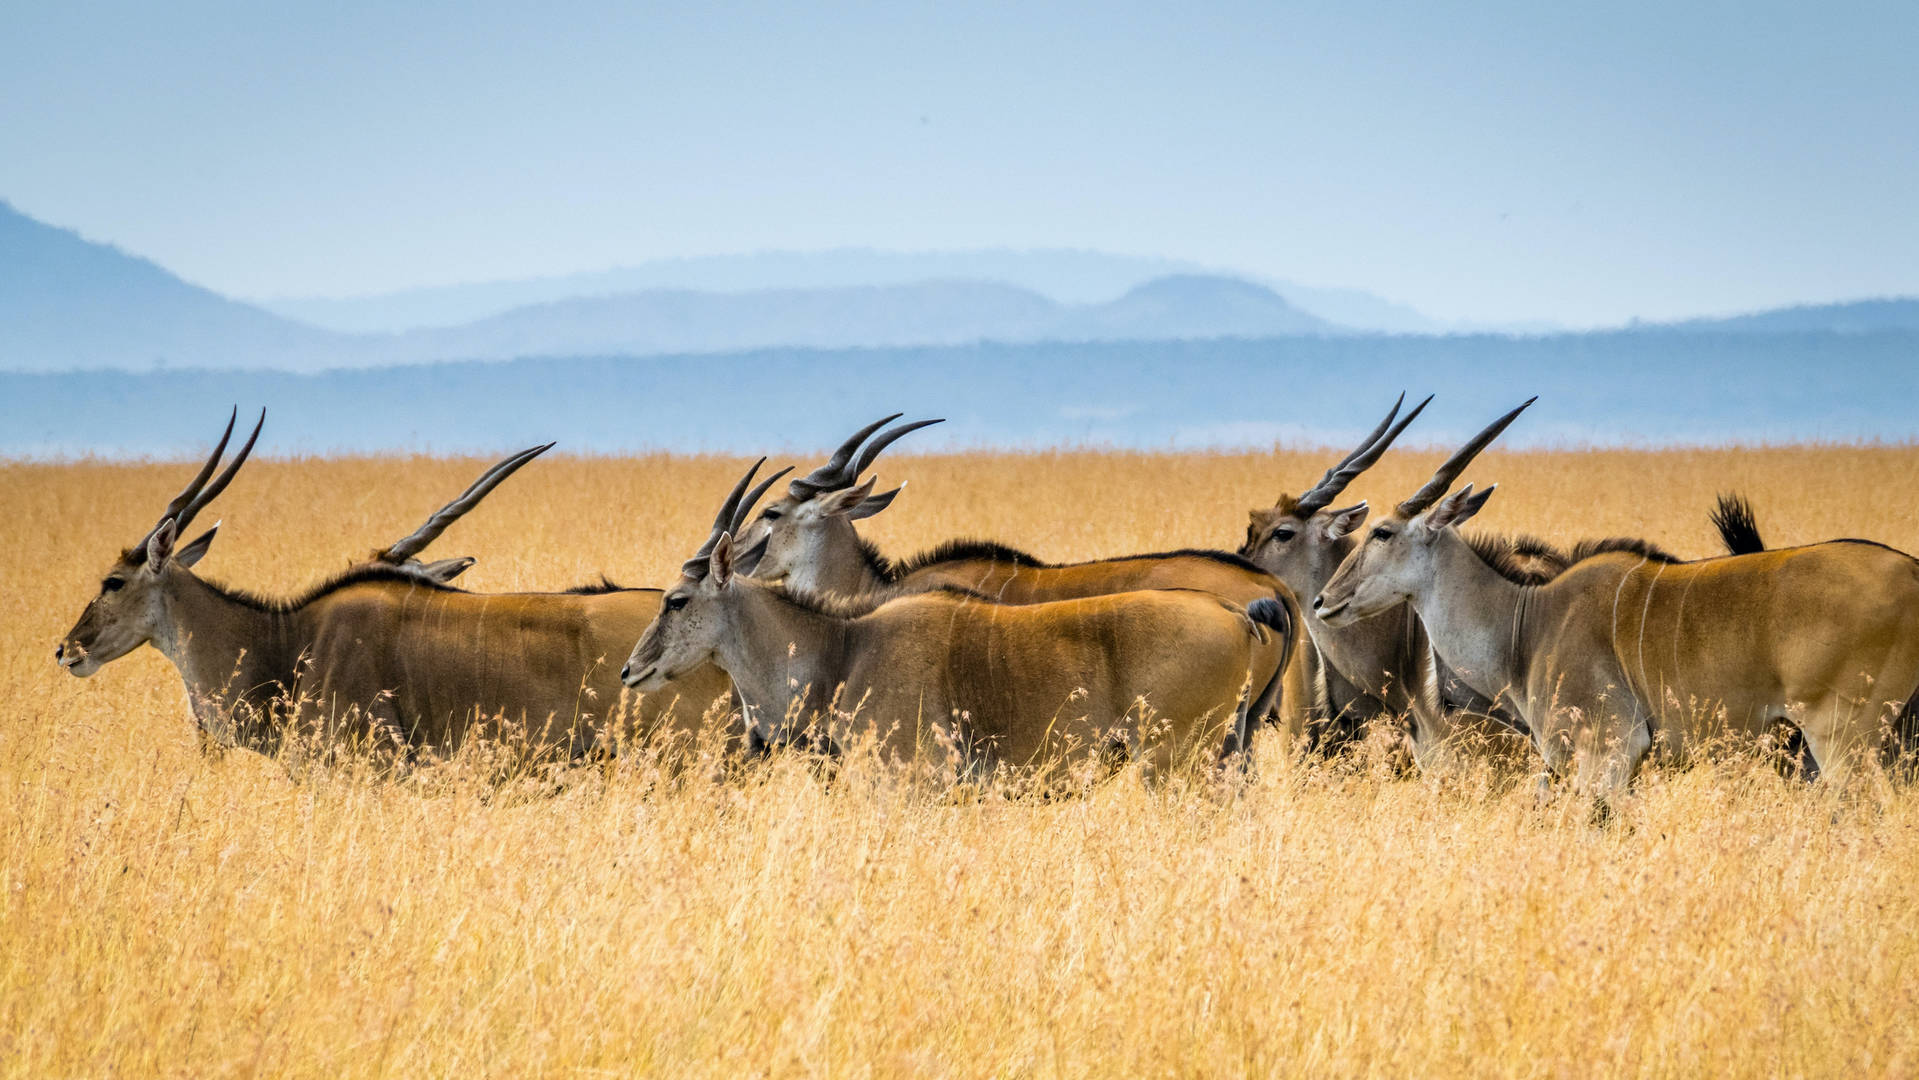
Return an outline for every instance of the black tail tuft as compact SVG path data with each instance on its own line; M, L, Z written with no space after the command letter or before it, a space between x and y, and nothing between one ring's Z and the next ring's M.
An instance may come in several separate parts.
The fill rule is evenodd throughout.
M1740 495L1729 493L1720 495L1711 517L1729 554L1734 555L1750 554L1765 551L1765 545L1760 535L1751 504Z
M1277 599L1266 597L1258 597L1246 606L1246 614L1253 621L1266 626L1283 635L1291 634L1291 619L1285 605Z

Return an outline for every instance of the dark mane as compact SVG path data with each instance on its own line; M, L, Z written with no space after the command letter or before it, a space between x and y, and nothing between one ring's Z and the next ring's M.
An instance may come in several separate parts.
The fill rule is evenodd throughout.
M1634 554L1653 562L1675 564L1683 561L1649 541L1636 538L1613 537L1601 539L1579 541L1572 550L1571 562L1576 563L1604 554L1618 552Z
M896 582L901 575L900 566L884 555L875 544L863 537L858 537L858 548L860 557L877 580L890 584Z
M1097 563L1178 558L1200 558L1263 574L1264 570L1240 555L1222 550L1190 548L1085 560L1072 563L1052 563L1020 550L992 541L964 538L946 542L901 562L889 565L893 573L883 579L889 582L896 582L912 574L943 563L973 560L1007 563L1024 568L1053 569Z
M590 582L574 586L564 591L570 595L597 595L628 591L632 588L613 582L602 573L598 582Z
M892 573L883 580L896 581L931 566L949 562L976 560L1010 563L1017 566L1032 568L1048 568L1054 565L1027 553L993 541L970 538L960 538L945 542L898 563L889 564ZM871 557L886 561L874 551ZM870 547L863 540L862 547Z
M1567 555L1543 540L1525 535L1472 534L1465 536L1468 546L1489 567L1510 581L1524 585L1541 585L1558 576L1571 562Z
M990 603L996 602L993 598L977 591L954 586L943 586L901 596L886 590L872 590L852 595L814 591L777 584L766 587L774 596L806 611L838 619L858 618L868 614L889 600L943 594Z
M1465 537L1469 546L1484 563L1510 581L1523 585L1537 586L1548 583L1576 564L1601 555L1617 552L1636 555L1654 562L1672 564L1682 560L1644 539L1618 537L1580 541L1567 553L1540 539L1524 535L1506 536L1487 534L1475 534Z
M382 564L363 564L351 568L291 598L270 597L201 580L215 593L236 603L258 611L273 613L285 613L299 610L327 596L354 585L370 583L392 583L444 593L464 593L461 589L438 583L410 569Z
M1198 558L1264 574L1266 571L1248 559L1236 553L1215 549L1183 548L1169 551L1128 555L1109 559L1088 560L1084 563L1067 565L1083 565L1093 562L1148 560L1176 558Z

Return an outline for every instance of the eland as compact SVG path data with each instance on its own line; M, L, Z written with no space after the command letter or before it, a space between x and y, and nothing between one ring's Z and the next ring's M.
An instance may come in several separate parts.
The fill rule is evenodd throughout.
M955 540L903 561L891 561L859 536L853 522L886 510L900 493L900 487L875 495L876 478L859 479L882 451L900 437L941 420L922 420L879 431L900 416L894 413L854 432L824 465L790 482L785 496L768 504L737 539L736 549L753 552L753 576L781 583L800 593L883 599L949 588L979 594L1003 605L1028 605L1153 589L1186 589L1212 594L1244 609L1261 600L1271 601L1281 613L1270 634L1256 645L1255 698L1249 715L1255 723L1276 713L1286 696L1285 680L1297 635L1298 605L1292 592L1277 578L1239 556L1222 551L1187 549L1063 564L1051 563L1005 545L979 540ZM1254 727L1229 732L1228 751L1249 747Z
M603 585L566 593L475 594L450 587L410 559L491 486L457 500L406 541L292 598L267 598L215 584L193 572L215 538L217 525L184 545L178 541L198 513L228 486L258 440L265 414L226 468L219 469L235 424L233 418L203 467L165 509L156 525L112 563L93 598L55 651L60 667L81 678L148 643L172 661L185 685L204 749L246 748L271 755L309 737L323 754L354 745L405 758L455 751L476 734L511 741L531 757L575 758L587 752L607 729L632 719L642 731L693 727L728 685L716 669L693 667L637 704L623 700L616 663L660 608L660 592ZM511 467L489 474L496 484Z
M1457 529L1481 510L1496 489L1448 491L1474 458L1532 402L1528 401L1491 424L1441 466L1429 482L1375 524L1312 603L1326 625L1345 628L1407 603L1418 613L1438 654L1480 693L1501 698L1524 720L1551 772L1610 806L1649 754L1675 760L1723 732L1758 737L1787 722L1798 728L1822 778L1842 782L1871 754L1894 744L1910 750L1919 711L1919 559L1873 542L1846 540L1682 563L1647 545L1613 540L1580 546L1565 571L1542 585L1515 581L1466 542Z
M866 742L891 761L953 763L964 777L987 776L1004 767L1024 775L1089 761L1140 760L1150 776L1216 753L1225 736L1242 728L1264 672L1262 651L1290 626L1281 604L1265 595L1244 608L1209 592L1189 589L1141 590L1027 604L1004 604L977 592L946 586L908 593L823 594L750 576L765 547L764 537L745 547L716 524L635 645L622 675L628 686L652 691L710 663L731 677L751 735L770 746L799 742L834 750Z

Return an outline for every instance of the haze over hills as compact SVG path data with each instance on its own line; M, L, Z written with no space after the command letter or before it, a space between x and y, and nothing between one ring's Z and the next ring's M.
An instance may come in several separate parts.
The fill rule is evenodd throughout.
M1153 279L1172 276L1231 277L1263 284L1306 313L1355 330L1389 333L1441 333L1450 327L1407 306L1355 289L1321 288L1259 278L1181 260L1054 249L1023 251L999 250L918 253L841 249L811 253L776 252L656 260L629 267L554 277L454 285L348 298L265 298L254 302L285 317L346 333L386 333L464 324L534 304L654 290L680 290L728 293L910 285L931 281L990 282L1015 286L1068 305L1103 304Z
M186 282L152 262L37 221L0 200L0 367L24 370L99 367L143 368L185 363L198 366L245 367L267 362L290 367L315 367L337 354L337 335L292 322Z
M263 451L267 454L398 451L491 453L556 438L566 453L617 453L651 449L774 453L830 447L860 423L898 410L950 421L913 438L909 449L1095 444L1156 450L1346 444L1369 428L1401 389L1439 397L1405 443L1432 446L1463 438L1525 395L1541 399L1501 445L1714 443L1918 438L1919 331L1785 335L1620 331L1549 337L1302 337L1208 341L998 344L872 349L772 349L704 355L598 356L371 368L320 373L171 371L120 376L0 374L0 455L191 455L216 433L230 403L270 409Z
M1881 298L1849 302L1801 305L1728 317L1695 319L1673 324L1672 329L1689 332L1782 333L1830 332L1839 333L1869 333L1888 330L1919 330L1919 298Z
M754 440L825 441L850 402L882 413L909 406L972 417L953 437L965 444L1091 440L1131 446L1255 445L1277 438L1338 439L1352 399L1412 387L1496 398L1522 390L1569 398L1556 426L1534 425L1532 434L1592 441L1915 437L1919 424L1908 393L1919 353L1919 298L1816 305L1668 325L1558 335L1377 335L1334 324L1255 282L1199 273L1156 274L1105 300L1070 304L1014 283L960 279L749 290L647 289L524 305L463 324L390 334L347 334L306 325L184 282L154 263L0 208L0 453L169 453L183 445L172 417L211 400L274 404L289 449L494 449L503 437L565 437L576 450L748 448ZM779 387L779 393L741 394L725 419L665 406L712 389L716 379ZM129 372L108 380L84 373L105 367Z
M1103 303L1067 304L1010 284L967 280L730 292L656 289L527 305L463 325L390 334L348 334L312 327L188 284L150 262L0 206L0 325L0 367L20 370L175 367L316 369L588 353L699 353L782 346L849 347L1040 341L1154 340L1336 333L1348 331L1295 308L1263 286L1228 278L1192 274L1153 279Z
M1158 278L1104 304L1062 305L1034 292L1002 284L966 281L729 293L658 290L529 306L461 327L410 332L371 346L394 363L426 358L474 358L595 353L643 354L728 351L785 346L829 348L1055 341L1154 340L1338 333L1346 331L1293 308L1277 295L1257 285L1214 277Z

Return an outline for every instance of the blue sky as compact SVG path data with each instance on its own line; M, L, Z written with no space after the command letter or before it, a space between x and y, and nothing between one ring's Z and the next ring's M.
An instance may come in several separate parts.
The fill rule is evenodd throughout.
M1919 79L1911 66L1919 4L912 4L468 4L11 3L0 14L0 195L28 213L151 257L195 281L235 295L341 294L592 269L670 256L860 245L902 250L1068 246L1184 258L1320 285L1361 286L1451 320L1549 319L1580 325L1919 291Z

